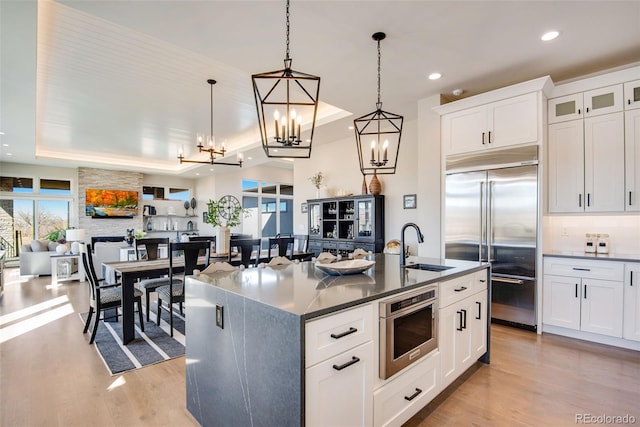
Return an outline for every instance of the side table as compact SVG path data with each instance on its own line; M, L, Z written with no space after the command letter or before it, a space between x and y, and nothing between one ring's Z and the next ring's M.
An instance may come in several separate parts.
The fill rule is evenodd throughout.
M85 276L80 254L64 254L62 255L51 255L51 261L52 283L56 283L64 281L77 280L84 282L85 280Z

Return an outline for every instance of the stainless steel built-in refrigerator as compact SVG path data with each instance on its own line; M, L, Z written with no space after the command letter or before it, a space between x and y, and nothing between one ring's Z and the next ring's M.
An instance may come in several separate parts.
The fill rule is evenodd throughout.
M445 193L445 258L491 261L492 287L491 319L529 329L536 330L536 276L538 207L537 170L537 146L531 146L471 155L447 157Z

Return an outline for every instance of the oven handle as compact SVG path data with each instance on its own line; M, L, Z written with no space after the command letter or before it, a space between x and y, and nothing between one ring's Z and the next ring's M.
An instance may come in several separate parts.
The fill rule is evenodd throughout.
M504 283L520 285L524 285L524 280L518 279L508 278L496 276L492 276L491 279L493 281Z
M410 306L400 311L396 312L391 315L387 316L382 315L380 316L387 320L398 318L396 317L401 317L413 311L419 310L429 305L433 305L433 312L435 313L437 310L437 297L432 299L425 301L419 304Z

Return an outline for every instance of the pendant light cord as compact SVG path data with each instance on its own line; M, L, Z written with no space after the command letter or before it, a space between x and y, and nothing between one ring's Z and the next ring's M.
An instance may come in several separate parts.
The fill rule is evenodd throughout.
M289 0L287 0L286 3L286 55L285 60L289 60L290 58L290 13L289 8L290 4Z
M381 100L381 55L380 40L378 40L377 43L378 62L377 75L377 93L378 95L377 102L376 106L378 110L381 110L382 105Z
M214 136L213 129L213 83L210 83L210 93L211 91L210 100L210 109L211 113L210 122L210 137L212 141Z

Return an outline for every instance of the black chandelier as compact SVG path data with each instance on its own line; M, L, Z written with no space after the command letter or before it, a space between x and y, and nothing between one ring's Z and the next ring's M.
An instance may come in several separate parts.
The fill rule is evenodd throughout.
M262 146L267 156L271 158L309 158L311 154L311 148L318 104L320 77L292 70L289 45L290 25L289 0L286 0L286 53L284 61L284 69L271 72L252 75L252 79L261 136ZM309 132L307 136L303 136L302 131Z
M376 32L371 36L377 43L378 60L377 77L377 97L376 110L354 120L354 124L360 167L362 175L389 174L394 174L396 169L402 131L403 117L399 115L382 110L382 105L380 91L381 86L380 82L381 58L380 41L386 38L386 34L382 32Z
M242 167L243 160L242 158L242 154L239 153L237 162L230 162L215 161L217 156L224 157L227 150L224 141L218 149L215 143L215 139L213 129L213 87L217 82L213 79L208 79L207 82L210 86L211 90L210 105L211 110L210 133L206 139L207 141L206 149L204 143L205 138L203 134L197 133L197 146L200 153L205 152L209 153L209 160L185 160L182 149L179 152L178 157L180 164L185 163L195 163L215 165L226 165Z

